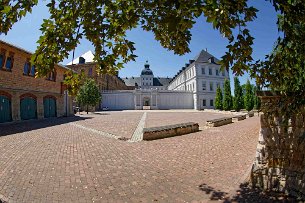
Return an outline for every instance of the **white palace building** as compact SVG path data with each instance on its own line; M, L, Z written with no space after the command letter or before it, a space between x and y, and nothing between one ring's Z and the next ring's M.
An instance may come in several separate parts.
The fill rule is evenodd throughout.
M120 110L143 109L194 109L198 110L203 109L213 109L217 86L219 86L223 89L225 78L229 79L229 74L227 70L221 71L217 59L206 51L202 50L196 57L179 70L177 74L172 78L168 78L155 77L148 63L145 64L140 76L140 77L123 78L124 82L131 90L122 90L106 91L102 92L102 107L108 107L109 110Z

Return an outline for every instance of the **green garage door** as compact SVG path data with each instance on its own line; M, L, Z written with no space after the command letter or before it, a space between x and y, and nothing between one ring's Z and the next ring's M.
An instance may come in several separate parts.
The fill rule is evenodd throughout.
M56 117L56 100L53 98L44 98L44 117L47 118L52 117Z
M0 123L7 122L11 121L11 102L9 98L5 96L0 95Z
M37 118L37 105L36 100L30 97L26 97L22 99L21 98L20 107L21 119L24 120L34 119Z

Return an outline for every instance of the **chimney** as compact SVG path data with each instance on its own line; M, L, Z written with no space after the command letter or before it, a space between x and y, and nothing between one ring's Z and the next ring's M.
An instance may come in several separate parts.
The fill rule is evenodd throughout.
M205 51L207 52L208 51L207 47Z

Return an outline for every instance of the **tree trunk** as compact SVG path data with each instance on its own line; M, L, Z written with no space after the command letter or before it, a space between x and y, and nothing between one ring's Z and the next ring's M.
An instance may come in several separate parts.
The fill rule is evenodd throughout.
M256 159L253 165L251 173L251 185L265 190L279 192L284 192L296 197L303 199L305 199L305 112L303 107L300 111L294 115L284 116L280 111L268 112L271 106L269 105L275 105L279 102L280 97L271 96L261 97L261 102L263 114L260 117L261 128L260 131L256 154Z
M87 106L87 115L88 113L88 104Z

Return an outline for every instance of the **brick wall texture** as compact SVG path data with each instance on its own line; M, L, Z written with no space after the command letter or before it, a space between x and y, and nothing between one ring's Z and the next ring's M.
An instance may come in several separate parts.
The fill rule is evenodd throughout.
M62 85L64 74L67 69L61 66L56 65L56 77L55 81L51 81L44 78L36 78L32 76L24 74L24 69L25 63L31 58L31 53L7 43L0 40L0 59L2 55L2 59L3 63L0 62L0 95L5 96L10 98L11 106L11 114L12 120L20 120L20 100L24 97L29 96L36 99L37 105L37 118L44 118L44 111L43 100L47 97L51 97L56 99L56 110L57 116L64 116L66 112L64 106L64 94ZM6 61L9 56L12 56L13 61L10 71L6 66ZM69 114L73 113L72 112L72 102L70 97L69 100L67 109Z

